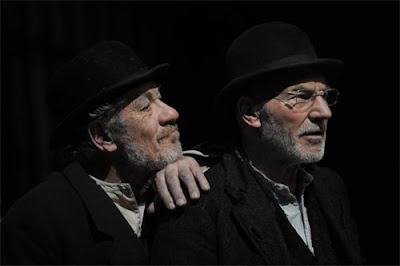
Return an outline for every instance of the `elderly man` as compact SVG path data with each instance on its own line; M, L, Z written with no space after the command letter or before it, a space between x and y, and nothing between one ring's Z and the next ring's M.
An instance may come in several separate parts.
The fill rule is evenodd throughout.
M69 62L57 72L49 87L48 98L55 113L62 121L57 127L51 141L51 147L58 152L61 170L52 174L47 181L35 188L16 203L9 211L2 223L2 264L97 264L145 264L149 261L146 240L142 238L144 210L153 197L149 185L149 177L169 164L178 162L168 168L172 173L159 172L158 187L169 209L176 208L172 196L181 197L179 182L171 181L167 184L164 177L184 170L186 177L184 181L195 199L198 195L196 179L203 188L208 185L197 163L192 159L183 159L177 124L178 112L162 101L159 84L162 80L168 65L164 64L148 69L131 49L122 43L112 41L101 43L84 52ZM186 199L174 198L180 200L176 204L184 206ZM167 189L171 190L172 197Z
M351 217L345 186L339 176L331 170L313 165L323 158L326 137L327 123L332 114L330 107L336 103L339 92L327 85L333 81L343 64L340 60L318 58L307 35L296 26L282 22L271 22L252 27L240 35L231 45L226 55L226 70L229 82L217 96L215 101L218 114L236 124L236 137L232 151L223 155L223 159L206 173L212 188L209 194L203 195L199 201L189 205L180 213L159 212L158 224L152 247L151 262L157 264L305 264L358 264L362 262L359 250L358 238L355 225Z

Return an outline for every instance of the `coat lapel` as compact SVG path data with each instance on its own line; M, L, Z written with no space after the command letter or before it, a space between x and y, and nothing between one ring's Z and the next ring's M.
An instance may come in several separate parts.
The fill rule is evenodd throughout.
M354 263L358 264L362 264L362 260L359 256L360 253L358 244L358 240L353 238L357 237L356 227L350 215L349 204L344 184L340 181L339 177L329 176L324 172L316 170L313 174L315 176L311 191L308 197L310 209L311 212L320 212L328 227L332 237L332 246L337 247L336 250L337 254L340 255L340 260L348 264ZM314 227L320 226L320 224L314 223ZM313 230L317 231L315 227Z
M226 185L226 191L233 201L233 216L246 237L254 246L263 259L266 264L290 264L290 257L283 236L276 218L276 208L272 200L268 198L245 163L232 155L224 157L225 168L227 172Z
M112 239L113 246L109 255L110 264L130 264L137 263L142 264L146 263L147 254L143 245L134 233L130 226L111 200L101 188L97 186L85 172L83 168L77 163L72 163L64 169L64 174L79 195L87 209L97 230L108 236Z

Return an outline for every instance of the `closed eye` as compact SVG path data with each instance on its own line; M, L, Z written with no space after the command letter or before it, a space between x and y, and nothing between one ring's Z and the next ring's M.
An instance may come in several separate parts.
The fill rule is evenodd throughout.
M139 112L144 112L149 110L151 108L151 104L152 102L148 97L144 96L145 97L142 97L138 103L138 108L137 110L141 111Z
M150 103L146 105L139 110L141 111L148 111L150 109L151 105Z

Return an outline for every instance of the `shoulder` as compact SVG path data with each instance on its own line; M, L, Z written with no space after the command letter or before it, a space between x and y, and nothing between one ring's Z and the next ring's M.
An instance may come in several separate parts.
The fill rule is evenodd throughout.
M151 220L157 224L163 223L166 220L175 219L184 220L190 217L200 217L203 219L216 211L220 202L221 197L223 197L226 177L226 172L224 162L221 160L208 169L205 173L205 175L208 180L210 184L210 190L206 192L200 191L201 195L198 200L190 200L188 193L187 188L183 187L183 190L187 199L189 199L187 205L183 207L177 209L173 211L168 210L164 205L160 204L159 208L156 212L155 216Z
M343 180L337 172L330 168L320 166L316 165L313 165L307 169L313 176L314 177L314 181L319 184L323 184L325 186L329 185L340 186L344 186Z
M219 202L220 199L226 195L228 195L227 192L232 190L236 191L241 187L246 186L247 180L245 180L245 175L243 175L243 171L247 168L242 166L243 162L239 159L235 153L225 153L222 157L220 161L208 170L205 174L210 184L211 188L209 192L208 191L209 196L213 198Z
M237 158L234 153L225 153L221 158L221 160L210 168L206 173L206 176L210 179L215 179L219 180L216 182L221 183L223 179L224 180L229 173L230 172L235 170L234 168L238 166L239 163Z
M35 206L42 205L40 206L51 204L53 203L55 199L60 197L60 192L65 190L68 186L67 182L64 177L60 172L54 172L46 177L45 181L44 181L33 188L15 202L15 204L11 207L10 212L14 209L25 208L30 209ZM54 199L49 202L49 198Z
M79 197L63 173L59 171L48 174L44 181L32 189L15 202L11 207L6 214L5 219L23 219L23 217L28 218L31 220L44 219L44 217L49 217L58 211L56 210L66 212L79 201Z
M342 178L337 172L332 169L326 167L322 167L317 165L312 165L308 170L313 176L313 180L312 184L318 192L319 194L324 195L329 195L334 198L343 198L347 199L348 195L346 186Z
M216 186L219 187L223 185L225 177L226 177L226 171L225 166L223 161L220 161L209 169L205 174L210 183L210 184L212 187L212 188Z

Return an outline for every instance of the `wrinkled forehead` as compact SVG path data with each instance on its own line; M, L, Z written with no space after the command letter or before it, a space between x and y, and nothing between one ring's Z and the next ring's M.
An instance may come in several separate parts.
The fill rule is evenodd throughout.
M309 90L322 90L329 86L326 83L326 79L325 81L322 77L321 79L311 78L312 79L307 79L296 82L296 83L285 88L282 92L286 92L291 91L302 89Z
M292 84L286 87L296 86L302 84L306 86L313 86L313 84L319 83L326 84L327 82L325 78L321 76L310 76L312 77L307 77L300 79L299 79L292 81Z
M288 90L293 87L300 86L307 88L314 89L317 83L328 85L326 79L321 75L303 75L296 77L277 77L273 79L265 80L261 80L256 83L250 84L248 88L247 87L248 95L246 95L250 97L258 102L266 101L273 98L277 95L283 92Z

